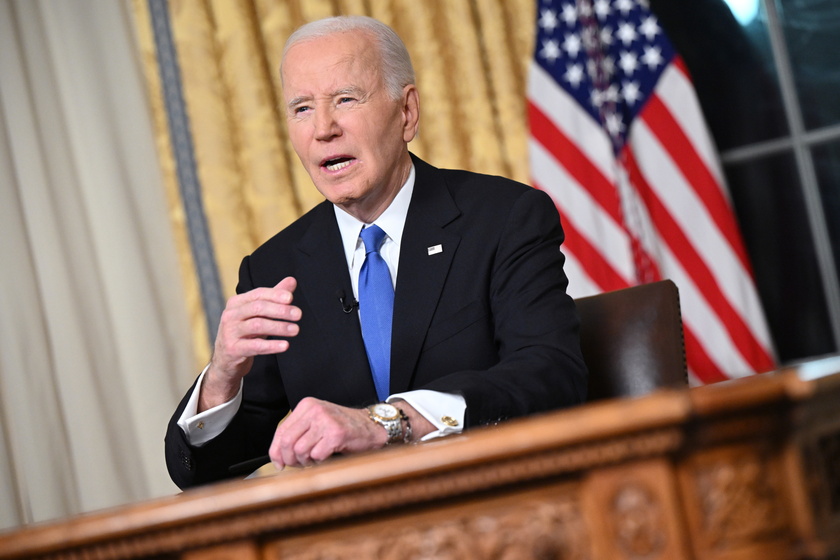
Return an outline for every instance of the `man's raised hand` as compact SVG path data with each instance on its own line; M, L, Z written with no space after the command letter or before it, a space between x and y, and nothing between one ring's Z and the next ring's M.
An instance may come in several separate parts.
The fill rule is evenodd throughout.
M301 317L301 310L292 304L294 291L297 285L295 277L287 277L272 288L259 288L230 297L222 314L210 366L205 374L200 395L198 411L203 411L228 401L238 393L241 379L250 371L254 356L279 353L288 350L290 342L286 339L296 336L300 330L297 322Z

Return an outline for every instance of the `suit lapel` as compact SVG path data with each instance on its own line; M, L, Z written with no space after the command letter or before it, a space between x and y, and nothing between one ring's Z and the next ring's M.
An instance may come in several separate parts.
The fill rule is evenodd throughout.
M323 341L323 351L332 354L331 363L340 368L336 377L344 384L344 390L349 397L348 402L373 402L375 391L362 337L357 310L347 314L343 311L337 292L342 290L350 300L353 295L352 287L332 204L324 203L317 218L301 238L297 248L298 268L298 289L294 297L301 297L305 300L307 312L313 315L311 325L321 332L319 340Z
M398 278L394 306L394 321L392 335L391 393L403 392L409 389L417 361L461 237L444 228L461 214L437 169L414 157L416 181L402 237ZM348 315L342 311L336 292L343 289L349 298L353 293L339 232L332 206L326 202L297 246L299 286L295 296L304 298L308 312L312 313L314 326L324 334L321 338L333 357L332 362L342 369L339 376L347 395L352 395L352 402L372 402L376 395L356 310Z
M391 393L401 392L409 389L413 372L454 256L461 238L443 228L457 217L460 213L437 169L414 157L416 181L403 233L394 306L394 319L392 336Z

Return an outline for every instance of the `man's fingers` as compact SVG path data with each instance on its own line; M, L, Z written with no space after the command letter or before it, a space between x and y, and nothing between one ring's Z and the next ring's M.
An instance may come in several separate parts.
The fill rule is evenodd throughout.
M289 348L290 344L288 340L280 339L250 338L252 339L240 339L232 349L234 354L251 357L263 355L267 355L285 352Z
M263 338L272 336L277 337L295 337L301 329L297 323L255 317L241 322L236 325L234 336L237 338Z
M229 301L223 314L223 318L231 321L247 319L253 317L261 317L273 319L296 321L300 319L302 315L300 308L288 303L282 303L275 299L256 296L240 297L252 294L249 292L239 296L235 296Z
M365 451L382 447L387 439L387 435L383 429L370 421L366 411L344 407L309 397L302 400L289 416L277 429L269 453L276 466L291 465L309 465L323 461L336 453Z
M334 444L335 443L324 438L321 438L316 442L309 451L309 456L313 462L318 463L327 459L339 451Z
M278 290L292 294L297 287L297 283L295 277L286 277L273 288L275 291Z
M320 425L310 424L307 430L301 434L297 438L283 439L280 446L281 455L285 464L290 465L310 466L331 457L337 450L336 441L341 441L337 434Z
M286 465L291 466L307 466L312 464L317 460L312 457L312 450L322 438L324 426L320 420L322 414L321 401L310 397L302 400L298 405L278 427L269 450L269 455L276 466Z
M279 468L287 465L297 467L298 463L293 450L294 445L309 428L303 418L293 410L278 426L269 449L269 455L275 466Z
M291 451L298 464L302 466L309 466L318 461L312 455L313 448L322 440L320 434L311 428L299 438L292 447Z
M288 306L293 302L294 298L293 293L297 286L296 278L291 277L287 277L271 288L265 287L255 288L247 292L232 296L228 301L227 308L236 309L254 302L262 301L276 304L282 306Z
M294 337L299 333L300 329L296 323L259 318L254 318L233 323L227 323L220 325L219 333L216 344L216 353L220 359L227 357L234 361L238 361L238 357L245 357L282 352L289 348L289 342L283 339Z

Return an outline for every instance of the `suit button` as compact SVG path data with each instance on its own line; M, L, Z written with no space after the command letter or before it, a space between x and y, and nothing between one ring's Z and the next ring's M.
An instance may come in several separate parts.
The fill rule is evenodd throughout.
M187 471L193 471L194 467L192 459L188 454L183 451L182 450L180 456L182 464Z

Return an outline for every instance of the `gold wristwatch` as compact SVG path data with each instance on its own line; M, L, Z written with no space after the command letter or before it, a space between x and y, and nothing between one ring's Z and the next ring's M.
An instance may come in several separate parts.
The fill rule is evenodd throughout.
M402 424L403 414L398 408L391 404L387 403L378 403L367 407L368 412L371 419L385 428L388 435L388 444L394 443L403 440L403 431Z

